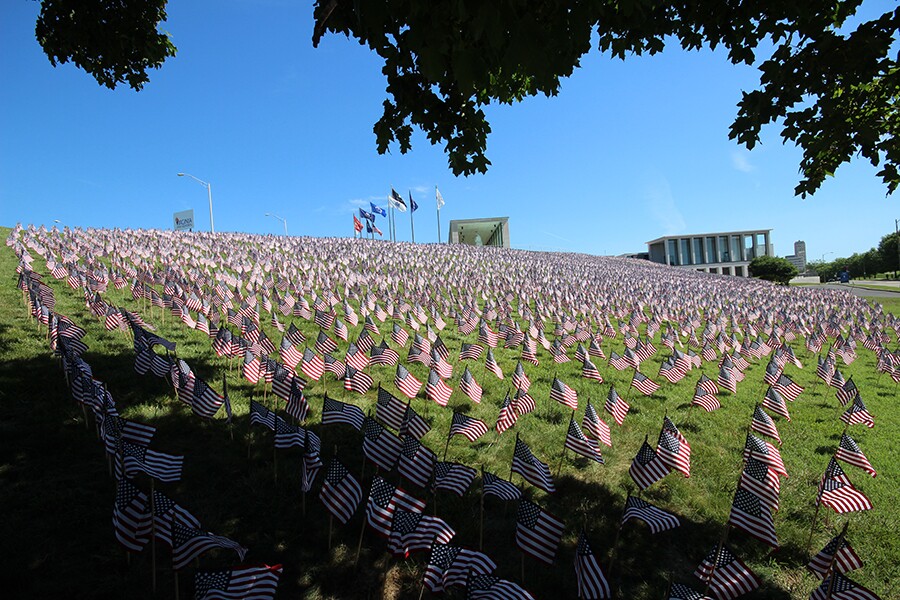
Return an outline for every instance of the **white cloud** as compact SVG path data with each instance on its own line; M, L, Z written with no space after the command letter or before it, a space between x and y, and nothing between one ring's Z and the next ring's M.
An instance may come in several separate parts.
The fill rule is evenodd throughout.
M731 159L733 167L737 170L745 173L749 173L756 170L756 166L751 163L749 159L749 152L744 150L733 150L731 153Z

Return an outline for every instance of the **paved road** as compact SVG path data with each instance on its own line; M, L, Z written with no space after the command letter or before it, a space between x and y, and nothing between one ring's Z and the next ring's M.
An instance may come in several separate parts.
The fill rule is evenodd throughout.
M878 290L873 290L846 284L832 283L818 285L813 287L818 287L826 289L840 290L847 291L857 296L863 297L886 298L900 298L900 288L898 291Z

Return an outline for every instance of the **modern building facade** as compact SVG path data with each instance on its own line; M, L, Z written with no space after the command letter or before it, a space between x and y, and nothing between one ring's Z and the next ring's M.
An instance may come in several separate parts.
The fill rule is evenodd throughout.
M451 220L448 242L452 244L463 244L477 246L510 247L508 216L493 218L457 220Z
M785 259L796 267L801 274L806 272L807 268L806 248L805 241L799 240L794 243L794 254L785 257Z
M652 262L702 271L712 273L745 277L749 276L748 269L749 261L758 256L774 256L770 235L771 229L709 233L683 236L666 236L647 242L649 258Z

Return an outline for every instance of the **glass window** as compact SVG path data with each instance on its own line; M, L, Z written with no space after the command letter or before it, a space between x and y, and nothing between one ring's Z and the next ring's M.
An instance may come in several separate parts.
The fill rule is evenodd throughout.
M731 262L730 254L728 236L719 236L719 246L721 254L721 262Z
M679 264L678 260L678 256L677 241L671 238L668 242L668 257L670 266L674 266Z
M703 264L708 261L704 259L703 244L703 238L693 238L693 252L694 260L695 264Z
M681 253L682 265L689 265L693 264L691 257L690 240L689 238L683 238L680 240L681 244Z
M760 233L756 235L756 256L763 256L768 255L768 250L766 240L766 234Z
M731 253L733 262L738 262L743 260L742 256L741 241L741 235L731 235Z
M710 236L706 238L706 254L707 262L714 263L719 262L716 249L716 240L714 236Z

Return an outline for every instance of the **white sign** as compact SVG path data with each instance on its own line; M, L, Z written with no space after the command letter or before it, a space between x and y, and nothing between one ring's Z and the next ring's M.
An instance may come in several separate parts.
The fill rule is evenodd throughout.
M189 210L174 213L174 231L191 231L194 227L194 213L193 208Z

